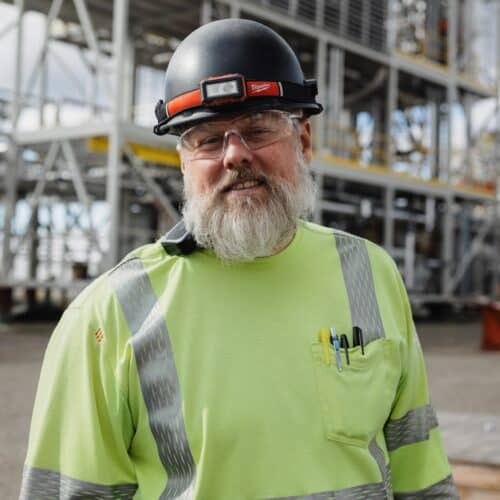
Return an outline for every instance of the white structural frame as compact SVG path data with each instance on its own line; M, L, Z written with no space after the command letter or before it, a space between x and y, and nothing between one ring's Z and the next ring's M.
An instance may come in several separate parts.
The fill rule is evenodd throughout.
M92 12L85 0L53 0L47 15L47 27L35 66L27 79L27 91L31 92L38 78L40 83L39 102L41 128L33 132L19 131L17 125L23 102L23 80L22 69L24 0L14 0L18 13L17 21L6 26L0 31L0 37L17 27L14 89L11 111L12 130L9 136L8 168L5 177L5 211L1 279L4 285L13 284L9 272L15 252L30 235L20 238L16 247L12 245L12 221L16 204L17 172L23 147L50 144L44 165L44 172L31 196L32 218L43 191L46 177L59 153L71 172L77 196L90 217L91 200L85 185L84 176L73 147L73 141L104 135L109 140L105 196L109 209L110 226L108 246L102 268L114 265L120 257L122 173L129 168L137 173L172 222L180 218L171 200L154 181L141 159L136 156L128 145L132 142L157 146L174 145L173 141L153 136L149 129L130 124L133 90L134 49L129 28L129 11L133 0L113 0L112 75L107 84L103 61L104 57L92 20ZM429 207L440 199L446 206L441 222L443 235L441 281L442 294L428 298L437 301L452 301L457 299L456 290L487 235L494 234L497 253L500 247L499 202L490 196L453 187L448 177L441 183L420 182L391 172L381 173L369 169L353 169L328 158L326 131L338 121L343 105L343 75L346 52L356 54L388 68L386 117L390 117L397 104L399 75L405 72L446 88L448 106L457 101L459 89L485 97L493 97L500 103L500 85L493 91L462 76L457 69L457 38L458 0L448 0L449 34L447 48L450 62L447 68L437 68L410 60L394 50L394 41L388 33L387 52L381 52L328 31L324 24L325 0L315 0L315 18L312 24L299 20L300 1L290 1L288 13L278 12L263 1L215 0L202 0L197 15L201 25L213 19L215 3L226 6L231 17L252 16L304 35L316 42L316 72L322 101L328 103L327 112L316 119L315 128L316 157L313 163L313 170L320 187L328 177L377 186L383 191L384 209L377 212L384 219L383 244L394 256L403 254L394 244L394 222L403 216L393 207L396 191L405 191L425 196ZM95 76L94 89L87 98L97 112L98 105L95 101L97 80L104 81L112 103L110 117L107 121L99 118L77 127L45 126L43 116L46 89L45 74L50 43L51 23L57 18L64 1L74 4L85 40L92 57L88 62ZM456 218L455 207L463 200L491 207L490 212L459 262L454 262ZM356 213L352 205L335 203L322 198L313 218L320 223L323 212ZM496 256L494 278L490 293L491 298L498 297L500 257ZM97 250L101 251L95 229L90 226L88 237ZM394 154L391 140L385 144L387 163L391 165ZM409 253L406 262L408 277L412 276L411 257ZM448 151L451 151L451 127L448 127ZM500 129L500 106L496 106L497 121ZM386 133L390 135L390 118L386 121ZM500 6L497 6L497 18L500 26ZM497 142L497 157L500 158L500 146ZM500 55L500 43L497 39L497 51ZM497 70L497 78L500 73L500 61ZM448 153L448 170L451 159Z

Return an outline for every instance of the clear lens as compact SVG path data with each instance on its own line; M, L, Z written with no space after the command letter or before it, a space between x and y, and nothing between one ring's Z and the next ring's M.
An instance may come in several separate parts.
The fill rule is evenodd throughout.
M238 135L247 147L251 150L255 150L265 147L290 135L293 129L293 119L299 116L276 110L272 110L240 116L230 121L220 121L216 120L195 126L183 133L180 138L180 144L191 160L202 159L218 159L222 157L229 135L233 133Z

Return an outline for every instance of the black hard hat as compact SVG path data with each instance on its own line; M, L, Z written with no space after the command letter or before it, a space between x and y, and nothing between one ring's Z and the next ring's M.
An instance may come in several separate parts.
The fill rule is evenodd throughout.
M317 92L316 80L305 80L298 58L285 40L270 28L258 22L241 19L224 19L206 24L195 30L179 44L168 65L165 78L165 99L158 102L155 111L159 123L153 128L156 135L175 133L196 122L226 113L267 109L302 109L306 115L319 114L323 108L315 99Z

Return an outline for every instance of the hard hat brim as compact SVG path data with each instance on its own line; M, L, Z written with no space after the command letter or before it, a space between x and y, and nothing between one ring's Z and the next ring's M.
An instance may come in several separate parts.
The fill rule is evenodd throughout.
M258 98L253 103L250 99L243 102L229 104L210 107L204 107L192 108L176 115L162 125L155 126L155 133L159 135L169 134L176 135L180 135L185 129L203 121L222 116L241 112L242 113L270 109L299 109L303 110L305 116L320 114L323 109L320 103L307 103L292 101L288 101L281 98Z

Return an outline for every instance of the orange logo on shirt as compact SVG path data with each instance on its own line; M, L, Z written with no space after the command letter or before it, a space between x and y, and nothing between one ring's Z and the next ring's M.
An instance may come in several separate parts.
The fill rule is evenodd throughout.
M104 340L104 334L101 328L98 328L94 333L94 335L98 343L102 343Z

